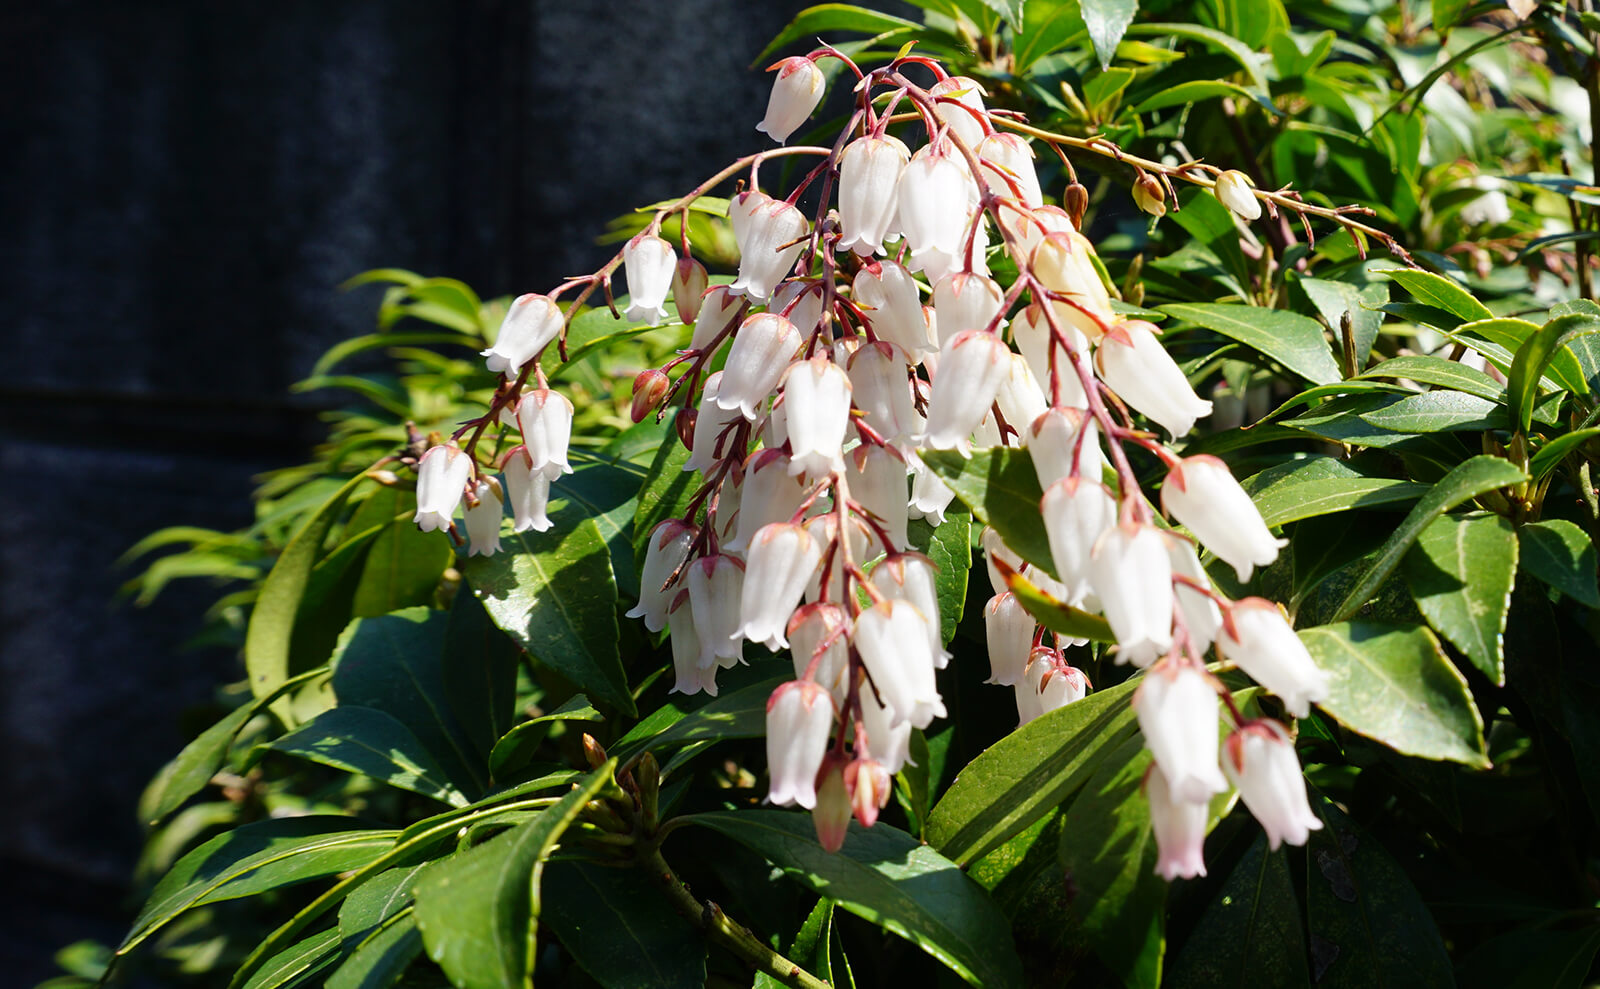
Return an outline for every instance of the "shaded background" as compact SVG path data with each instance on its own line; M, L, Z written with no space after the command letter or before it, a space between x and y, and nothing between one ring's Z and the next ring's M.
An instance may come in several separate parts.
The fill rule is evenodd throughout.
M52 951L83 936L116 943L131 915L126 885L141 839L133 808L142 785L185 741L178 716L242 673L236 655L218 650L180 651L215 589L178 583L146 610L111 601L124 578L111 562L142 534L176 523L230 530L249 524L252 475L303 459L317 436L318 396L286 393L331 343L371 329L379 287L341 295L334 286L360 270L389 265L464 279L486 296L547 289L565 275L594 268L610 253L592 242L607 220L635 205L677 195L730 158L768 145L756 131L769 84L748 62L804 3L730 0L297 0L257 6L200 0L37 0L0 10L0 289L8 338L0 389L0 555L0 871L8 890L0 932L0 971L9 985L27 986L53 973Z

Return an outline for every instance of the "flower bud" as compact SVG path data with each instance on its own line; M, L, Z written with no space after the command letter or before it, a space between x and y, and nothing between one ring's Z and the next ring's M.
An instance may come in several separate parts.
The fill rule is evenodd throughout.
M825 87L825 80L822 72L811 59L803 57L791 57L774 64L767 71L777 70L765 115L756 128L781 144L810 116L822 99Z
M1216 601L1202 591L1175 581L1174 592L1187 629L1197 652L1202 654L1209 648L1222 624L1222 615ZM1167 546L1174 576L1186 577L1203 587L1209 586L1210 581L1191 542L1173 533L1163 533Z
M1080 375L1072 360L1064 350L1056 348L1055 360L1059 391L1052 397L1051 392L1057 385L1053 384L1050 365L1053 342L1047 316L1037 301L1024 308L1011 323L1012 337L1042 391L1053 406L1086 409L1088 404ZM1061 332L1075 351L1086 360L1090 349L1087 339L1071 322L1063 319L1061 323Z
M1063 207L1070 218L1074 227L1081 230L1083 218L1086 212L1089 202L1088 192L1085 186L1074 180L1065 190L1062 201Z
M898 182L910 154L904 143L893 137L866 136L853 141L845 147L839 158L839 217L841 236L837 250L849 250L860 256L869 256L883 252L883 241L896 211Z
M769 698L766 711L766 744L770 778L768 800L779 806L797 805L809 809L817 805L816 780L828 747L828 742L835 717L834 705L826 690L814 682L798 680L781 684Z
M1218 702L1213 680L1201 669L1191 664L1166 661L1147 671L1131 702L1147 746L1170 786L1173 799L1202 804L1227 787L1218 766Z
M1322 829L1322 821L1310 810L1301 767L1286 730L1275 721L1261 720L1248 723L1230 735L1224 746L1222 767L1228 778L1238 789L1242 800L1264 829L1271 849L1275 850L1285 841L1292 845L1304 845L1311 831Z
M1011 592L994 595L985 607L984 612L987 649L991 665L991 676L985 683L1009 686L1014 686L1024 679L1038 624Z
M1030 209L1042 205L1043 197L1034 163L1034 152L1025 138L1015 134L995 132L990 134L981 141L977 149L984 177L993 192L1002 197L1017 200Z
M465 526L469 537L469 556L494 554L500 547L499 533L503 509L498 484L490 478L480 477L473 485L473 498L476 504L469 504L464 513Z
M638 603L626 613L627 617L642 618L647 629L654 633L666 626L668 607L683 586L682 578L673 579L685 562L699 530L693 525L681 519L669 519L657 525L650 535L640 573L640 595Z
M1129 405L1162 426L1174 438L1186 435L1192 428L1195 420L1211 413L1211 403L1199 398L1176 363L1156 339L1157 329L1144 321L1129 321L1121 324L1105 336L1096 353L1096 362L1105 383Z
M842 449L850 418L852 384L845 371L822 353L808 360L797 361L788 368L782 383L788 437L791 449L790 474L817 481L843 469Z
M935 717L944 717L946 712L935 683L935 656L929 644L934 633L930 633L928 619L912 604L906 600L887 599L862 612L856 620L853 639L858 652L891 715L891 724L907 722L918 728L926 728Z
M717 696L718 690L715 678L719 666L715 661L703 667L700 662L702 643L694 623L692 609L689 603L687 591L678 593L667 616L670 644L674 662L675 684L669 693L695 694L703 691L712 697Z
M748 190L735 197L730 207L730 221L741 256L738 274L730 289L747 297L754 302L763 303L770 299L776 286L790 272L804 245L803 239L810 228L805 216L794 206L755 190Z
M725 541L724 547L731 552L743 552L761 528L771 523L788 522L804 500L806 484L792 472L790 458L780 449L765 449L752 456L745 466L735 539Z
M546 388L525 393L517 405L516 418L530 462L534 470L542 471L551 481L563 473L573 473L568 463L568 449L572 425L573 407L570 401L558 392Z
M722 377L715 401L722 410L738 410L746 420L755 421L759 409L771 395L803 340L793 323L773 313L757 313L746 318L737 331L722 372Z
M1090 342L1098 341L1117 318L1111 307L1109 293L1094 263L1094 248L1083 235L1075 230L1049 233L1033 253L1033 273L1045 288L1062 297L1048 301L1059 325L1075 327Z
M816 804L812 811L814 825L820 845L829 852L839 852L847 836L849 823L853 810L849 793L843 779L843 764L830 754L819 773L819 782L816 789Z
M472 458L464 454L454 442L429 448L421 457L417 466L417 508L413 521L425 532L448 528L464 493L465 486L472 472Z
M658 236L646 236L640 235L631 240L623 250L623 260L630 297L630 304L624 315L628 321L645 321L655 325L666 318L665 298L671 287L677 262L676 254L671 245Z
M1063 602L1077 607L1091 587L1092 555L1098 541L1116 525L1118 507L1109 490L1095 478L1084 476L1069 476L1051 483L1040 501L1041 511L1056 573L1065 595ZM1170 595L1170 591L1163 589L1161 594Z
M1098 422L1084 408L1056 408L1047 410L1032 421L1024 431L1024 438L1042 488L1047 489L1058 480L1074 475L1097 483L1102 476L1106 458L1100 446Z
M749 641L761 642L773 651L790 647L784 633L821 559L821 548L802 526L786 522L768 524L761 528L750 543L740 605L741 633Z
M865 424L891 443L903 440L914 434L919 424L912 402L912 392L903 351L893 344L881 341L862 345L850 358L846 366L851 383L853 404L861 410Z
M547 531L552 525L547 515L551 479L543 470L534 470L524 447L518 445L506 458L503 469L506 483L506 490L514 518L513 532L535 531L540 532Z
M688 567L686 585L695 628L700 641L698 665L703 669L720 665L729 665L741 659L741 607L744 567L739 561L727 555L713 555L694 560ZM719 660L729 660L724 664L719 664Z
M671 293L680 321L685 325L693 325L696 321L709 281L707 272L703 264L691 257L685 256L677 261L671 285Z
M1009 349L994 335L978 330L967 330L949 339L941 350L929 402L928 421L924 442L930 449L955 449L964 456L970 456L970 435L983 421L1011 367Z
M1234 478L1224 462L1211 455L1199 455L1183 459L1171 469L1163 486L1161 498L1163 509L1172 517L1187 527L1203 545L1234 568L1241 583L1248 582L1254 566L1265 566L1273 562L1286 541L1273 538L1253 502Z
M910 602L925 620L923 624L927 637L929 650L936 668L942 669L948 664L949 654L943 650L943 644L935 570L930 560L918 553L899 553L890 556L878 565L871 575L872 584L887 598Z
M869 759L857 758L845 767L845 782L850 795L855 818L864 828L875 825L880 810L885 807L892 791L892 778L883 765Z
M667 374L661 370L652 368L640 372L634 379L630 407L630 415L633 422L640 423L657 409L665 398L672 382Z
M874 694L871 684L863 680L858 692L860 702L858 727L866 736L866 755L881 765L892 775L897 773L909 763L911 723L903 721L896 724L891 711L880 703Z
M878 547L886 554L905 550L908 545L908 474L906 464L889 448L862 444L845 456L846 479L851 497L873 516L888 534L890 545Z
M848 619L840 605L822 602L802 606L792 614L786 630L797 679L813 679L830 691L836 703L842 707L850 689L847 639Z
M1262 215L1261 201L1252 193L1253 183L1246 174L1237 170L1226 170L1217 176L1213 190L1215 196L1226 208L1246 221L1256 220Z
M698 410L691 408L682 408L674 417L674 430L679 443L692 453L697 429L698 417ZM697 469L686 464L684 470L690 470Z
M940 122L948 127L951 133L970 149L976 150L983 138L985 131L984 116L986 112L982 97L985 93L980 84L970 77L952 76L938 81L929 90L930 95L938 99L934 111Z
M507 380L515 378L525 364L532 359L559 335L565 317L555 302L543 295L530 293L520 296L512 302L500 327L493 346L480 353L487 358L486 365L490 372L503 372Z
M1330 690L1327 676L1317 665L1276 604L1256 596L1234 602L1217 644L1221 658L1236 665L1264 687L1282 699L1287 711L1295 717L1307 717L1310 703L1327 701Z
M1169 881L1178 878L1192 878L1206 875L1203 857L1203 848L1209 817L1209 803L1176 799L1160 767L1152 764L1143 784L1148 803L1159 856L1154 872Z
M741 308L747 304L748 300L732 291L728 285L718 285L706 290L701 297L690 345L691 350L703 352L712 346L713 341L735 320Z
M1133 198L1137 207L1144 212L1159 218L1165 214L1167 210L1165 191L1161 182L1149 173L1141 173L1136 181L1132 191Z
M1115 525L1100 536L1091 552L1088 568L1089 584L1102 604L1102 611L1118 641L1117 663L1129 662L1144 668L1171 649L1173 597L1171 562L1161 531L1148 524Z
M935 348L916 284L909 272L897 262L885 260L862 267L855 276L852 287L854 300L865 312L875 338L894 345L907 354L914 355L931 351Z
M937 315L936 327L938 341L941 347L952 337L965 330L986 330L1000 313L1004 304L1004 296L999 287L991 278L969 272L958 272L943 277L934 285L932 295L934 308Z

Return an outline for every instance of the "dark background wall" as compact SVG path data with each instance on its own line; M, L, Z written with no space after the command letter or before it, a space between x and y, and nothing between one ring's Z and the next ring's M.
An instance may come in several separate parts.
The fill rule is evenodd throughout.
M0 981L24 987L51 973L49 953L79 936L118 940L129 915L125 884L139 846L133 804L145 780L184 742L178 715L239 674L238 657L218 650L179 651L215 591L177 585L147 610L110 602L122 579L111 561L140 535L173 523L232 529L249 523L252 475L301 459L316 436L317 397L285 393L330 343L369 330L378 289L340 295L333 286L368 267L397 266L464 279L486 296L545 288L607 256L592 240L610 216L681 191L731 157L766 145L754 128L766 104L767 80L748 63L803 3L729 0L292 0L264 5L188 0L32 0L0 9L0 301L6 342L0 389L0 866L7 892L0 930Z

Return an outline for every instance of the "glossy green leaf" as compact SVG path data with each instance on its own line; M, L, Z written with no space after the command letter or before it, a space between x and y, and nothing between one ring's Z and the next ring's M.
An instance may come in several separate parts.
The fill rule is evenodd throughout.
M364 936L409 908L415 883L427 867L427 862L414 865L392 868L373 877L354 889L341 906L338 915L338 928L346 938Z
M245 989L273 989L304 984L316 977L336 960L340 939L339 932L335 929L318 933L286 949L265 962L245 985Z
M1427 526L1406 556L1402 570L1415 602L1434 629L1462 651L1477 669L1498 686L1504 683L1503 636L1517 567L1518 541L1514 527L1502 517L1484 512L1465 515L1443 515Z
M1578 338L1600 333L1600 318L1584 313L1574 313L1552 319L1526 340L1516 352L1507 380L1507 401L1516 417L1520 429L1525 432L1531 425L1541 379L1557 354ZM1587 382L1580 372L1575 380L1563 382L1563 386L1580 394L1587 394Z
M537 662L562 674L593 697L631 715L637 714L618 652L617 591L607 547L594 522L588 519L569 528L560 525L547 531L514 533L509 519L501 525L502 551L492 556L472 557L463 566L463 574L495 623L524 647Z
M1426 484L1365 475L1341 460L1328 456L1312 456L1273 467L1248 478L1241 484L1251 496L1267 525L1273 527L1308 518L1359 508L1415 500L1430 489Z
M1559 436L1540 447L1530 460L1529 473L1535 481L1541 480L1553 471L1569 453L1590 440L1600 436L1600 426L1572 431Z
M1053 632L1073 638L1084 638L1100 642L1111 643L1117 641L1108 623L1102 616L1078 609L1066 604L1038 587L1023 574L1011 573L1006 576L1007 587L1034 619Z
M1373 425L1398 432L1419 433L1462 431L1477 431L1509 428L1509 419L1506 408L1500 403L1465 393L1446 390L1437 390L1409 396L1393 404L1363 415L1362 419Z
M801 926L785 955L789 959L824 981L832 981L831 960L831 941L833 902L825 897L819 899ZM754 989L776 989L783 984L764 972L757 972Z
M1514 930L1491 938L1472 947L1458 963L1459 985L1464 989L1580 989L1592 983L1589 974L1600 945L1600 928L1590 925L1579 929L1563 930Z
M1504 400L1505 387L1485 372L1456 361L1422 355L1405 355L1384 361L1364 372L1361 378L1385 378L1410 380L1421 384L1436 385L1492 401Z
M1209 99L1228 96L1250 100L1274 115L1281 111L1260 93L1226 80L1189 80L1148 96L1131 109L1133 113L1140 114L1159 109L1196 103Z
M1258 351L1314 384L1328 384L1340 379L1341 375L1321 325L1314 320L1288 311L1233 304L1174 303L1158 307L1170 316L1211 329Z
M450 710L477 758L475 767L481 767L516 716L517 675L522 649L504 632L495 626L481 603L474 595L457 593L452 606L446 631L442 666L444 678L444 695Z
M504 989L515 986L530 986L541 900L541 874L551 851L591 798L612 780L613 762L590 773L583 783L532 819L472 849L433 864L418 881L415 890L415 914L428 955L460 989Z
M1342 351L1343 343L1340 337L1341 319L1349 313L1357 368L1364 367L1382 323L1383 314L1378 309L1390 299L1388 282L1377 281L1364 285L1326 279L1299 278L1294 281L1303 291L1334 334L1334 351Z
M1268 850L1265 833L1258 836L1224 881L1174 961L1170 973L1170 984L1205 989L1233 989L1246 985L1274 986L1283 989L1308 989L1312 985L1298 901L1288 863L1289 849Z
M1109 66L1123 37L1137 10L1136 0L1078 0L1081 14L1102 71Z
M586 519L592 520L608 548L619 593L630 598L638 597L638 585L632 545L632 524L637 507L635 498L645 475L642 467L625 461L599 458L592 454L576 452L572 456L576 466L575 473L564 475L552 482L547 515L556 529L571 529Z
M1113 687L1102 690L1035 720L997 741L964 767L931 812L924 832L929 843L959 864L968 864L1021 832L1070 797L1094 772L1102 758L1137 730L1129 699L1139 680L1135 678Z
M351 613L358 617L373 617L411 606L429 604L446 568L455 561L455 549L444 531L423 532L414 522L415 498L413 491L395 488L384 488L370 496L352 519L350 529L359 531L368 517L382 526L364 560L354 594Z
M1494 314L1457 282L1445 276L1413 268L1373 269L1372 274L1385 275L1401 285L1420 303L1438 308L1454 315L1463 323L1494 318Z
M659 447L638 493L632 533L635 561L642 568L649 536L660 523L672 518L680 518L701 482L698 473L682 470L690 453L673 437Z
M971 517L967 512L956 509L946 512L944 520L936 528L921 520L911 520L908 529L911 548L928 555L936 570L935 584L940 608L941 641L948 644L954 636L965 606L968 576L973 556L970 539Z
M602 866L581 860L552 861L545 869L541 923L549 928L590 976L607 989L675 989L706 984L707 944L703 933L675 911L665 897L637 870Z
M1489 491L1521 482L1527 478L1522 471L1507 461L1485 455L1471 458L1453 469L1424 495L1385 543L1370 567L1350 590L1337 609L1336 618L1341 620L1353 616L1377 591L1424 529L1436 518L1456 505Z
M1247 75L1251 86L1263 94L1268 91L1268 83L1262 71L1259 58L1245 45L1233 37L1213 29L1186 23L1137 23L1129 26L1126 32L1128 36L1165 38L1172 37L1196 40L1231 57Z
M465 806L469 800L450 781L446 773L407 726L382 710L343 704L317 716L313 721L266 744L271 749L357 774L457 806Z
M423 942L413 912L409 908L361 940L327 980L327 989L384 989L397 983L411 964L422 954Z
M764 737L766 729L766 704L772 693L781 683L793 679L791 666L786 658L782 664L788 668L782 673L718 697L688 712L670 704L628 733L611 748L621 763L627 763L646 750L661 751L668 747L703 741Z
M1434 29L1443 35L1460 22L1463 14L1471 4L1470 0L1431 0L1431 12Z
M1346 727L1405 754L1428 759L1453 761L1484 769L1490 764L1485 754L1482 720L1462 674L1443 656L1432 633L1423 626L1364 622L1343 622L1298 631L1319 668L1328 675L1331 696L1319 706Z
M766 61L777 52L796 41L803 41L809 46L814 45L817 36L839 31L849 31L872 35L888 31L919 29L920 25L905 19L852 5L839 3L829 3L813 6L801 11L757 56L752 64L759 68L766 68Z
M1592 540L1580 527L1566 520L1548 520L1519 527L1520 565L1525 570L1554 589L1591 608L1600 608L1600 593L1597 589L1597 565L1600 559Z
M1042 57L1057 52L1077 39L1080 43L1086 29L1080 11L1075 3L1062 3L1040 10L1040 16L1030 16L1025 30L1014 35L1013 44L1014 72L1020 77L1025 75L1027 69Z
M980 0L983 5L993 10L1001 16L1014 32L1024 30L1024 0Z
M767 810L696 814L682 820L712 829L756 851L801 884L835 901L839 906L918 945L973 985L988 987L1020 986L1021 967L1014 951L1009 927L984 890L950 861L908 835L881 822L869 830L852 823L841 851L832 854L818 844L809 814Z
M600 722L605 717L590 704L584 695L578 693L553 711L517 725L500 738L495 744L489 761L492 776L496 779L506 779L508 775L525 765L534 750L547 736L551 724L560 721Z
M969 459L953 451L921 451L922 459L956 494L978 521L995 529L1007 545L1026 561L1054 575L1054 567L1039 508L1043 493L1030 457L1023 449L998 448L975 450Z

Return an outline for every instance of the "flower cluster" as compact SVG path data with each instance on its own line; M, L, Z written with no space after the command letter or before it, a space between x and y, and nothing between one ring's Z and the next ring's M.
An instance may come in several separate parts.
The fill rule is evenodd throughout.
M851 816L870 827L909 757L910 734L946 714L935 675L948 661L932 562L909 545L909 519L939 523L955 495L923 460L929 452L1004 446L1025 448L1037 473L1050 559L1026 562L989 529L982 544L995 594L984 609L992 683L1013 687L1023 725L1086 696L1091 684L1067 655L1081 644L1040 628L1017 590L1104 617L1115 637L1114 657L1144 670L1133 704L1154 762L1147 784L1164 877L1199 875L1213 797L1232 783L1276 843L1302 842L1314 827L1288 732L1276 721L1244 720L1202 657L1211 649L1281 698L1290 714L1302 716L1329 688L1276 605L1258 598L1230 601L1214 589L1197 555L1202 547L1246 579L1281 546L1221 460L1178 456L1133 420L1137 412L1177 440L1211 411L1161 344L1157 326L1119 314L1091 241L1079 229L1087 197L1074 178L1055 206L1044 201L1032 144L986 107L980 85L913 55L866 74L845 60L859 80L857 106L833 147L782 147L745 158L715 182L749 171L727 214L742 260L731 284L711 286L685 235L676 248L660 235L663 218L695 198L661 212L601 273L515 302L487 362L508 379L467 446L437 445L419 463L418 524L445 527L463 496L472 552L494 552L502 501L509 496L518 529L542 528L550 481L564 471L572 408L537 373L537 355L559 335L564 317L554 298L583 283L586 295L622 267L629 291L629 320L664 321L669 297L691 334L686 350L634 381L633 418L674 413L698 486L684 513L650 532L635 616L653 631L668 629L678 692L717 694L717 672L744 661L747 642L790 654L795 678L772 693L766 713L771 802L811 809L822 844L839 848ZM761 131L782 143L814 112L824 89L817 59L844 56L826 49L781 62ZM504 484L482 474L469 449L490 419L518 429L523 442L503 457ZM1126 446L1148 449L1168 465L1160 505L1179 530L1158 519L1129 466ZM782 199L762 188L760 163L781 154L821 159ZM1226 172L1215 180L1216 195L1243 220L1261 213L1248 179ZM1167 208L1163 184L1141 171L1135 193L1152 213ZM993 278L988 261L1004 254L1018 273L1008 286ZM809 216L796 204L815 185L821 205ZM1234 724L1224 743L1217 727L1224 699ZM920 65L935 81L920 87L905 72Z

